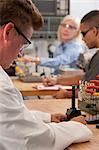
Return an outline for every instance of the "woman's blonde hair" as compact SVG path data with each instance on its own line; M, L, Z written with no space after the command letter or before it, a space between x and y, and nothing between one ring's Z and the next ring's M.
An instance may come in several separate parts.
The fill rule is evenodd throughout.
M64 23L66 20L72 20L76 25L78 33L77 36L72 40L82 40L82 36L80 32L80 19L76 17L70 15L66 15L68 16L65 16L62 20L60 24ZM61 42L62 42L61 33L60 35L61 30L61 26L59 25L57 33L58 40Z

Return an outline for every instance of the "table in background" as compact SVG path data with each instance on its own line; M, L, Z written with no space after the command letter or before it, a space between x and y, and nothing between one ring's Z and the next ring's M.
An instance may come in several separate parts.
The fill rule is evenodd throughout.
M51 95L55 94L58 90L39 90L36 88L38 85L42 85L42 83L36 82L31 83L27 83L22 81L17 78L11 78L14 85L22 94L22 96L40 96L47 95Z
M34 109L46 112L53 113L65 113L67 108L70 108L71 106L71 100L69 99L62 99L58 100L54 99L53 100L49 99L51 100L47 100L43 99L45 100L27 100L25 101L25 105L30 109ZM73 144L66 149L67 150L99 150L99 129L97 129L96 130L95 125L86 125L92 130L93 134L93 137L91 141L89 142L83 143ZM76 99L76 107L78 106L78 102Z

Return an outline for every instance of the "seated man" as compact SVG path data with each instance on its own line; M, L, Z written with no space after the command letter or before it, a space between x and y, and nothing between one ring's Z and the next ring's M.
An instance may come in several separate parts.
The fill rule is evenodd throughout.
M87 14L82 18L81 23L81 32L83 36L83 39L86 43L89 48L99 48L99 10L96 10L92 11ZM97 51L93 56L90 61L88 66L85 71L85 76L80 76L76 77L69 79L71 78L63 78L65 79L61 78L57 79L57 81L53 82L55 81L50 81L49 79L45 79L44 82L45 86L46 84L50 85L58 83L59 84L70 85L75 84L73 85L78 84L78 81L83 79L87 81L94 79L96 79L96 76L99 75L99 50L97 50ZM71 93L68 93L68 91L63 90L59 92L54 95L54 97L58 98L62 98L67 95L71 96Z
M33 32L41 27L43 23L42 17L38 10L32 2L31 0L2 0L0 3L0 14L2 14L0 18L0 58L1 56L0 63L0 150L57 150L62 150L69 146L70 144L80 142L84 142L90 140L92 133L83 123L85 123L82 116L78 117L66 122L59 122L65 119L66 115L57 114L53 115L46 113L36 111L32 111L28 110L24 104L23 99L21 94L14 86L11 80L7 74L4 70L9 67L12 62L17 56L20 51L25 47L31 44L30 38L32 37Z

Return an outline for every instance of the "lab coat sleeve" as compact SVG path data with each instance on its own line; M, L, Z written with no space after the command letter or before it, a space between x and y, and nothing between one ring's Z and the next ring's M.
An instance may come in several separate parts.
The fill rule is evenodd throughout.
M28 139L27 146L31 147L30 146L30 145L34 147L33 143L35 143L36 146L35 149L39 150L38 145L40 146L40 150L63 150L67 147L73 143L76 143L88 141L91 139L92 135L92 133L87 126L86 126L81 123L74 121L63 122L57 123L52 122L50 123L45 123L41 121L37 121L39 122L35 124L35 130L34 129L31 133L28 133ZM35 115L33 112L35 111L31 112L34 114L33 118L36 118L36 120L38 120ZM36 132L36 134L34 137L34 133L33 131L37 131ZM39 127L39 128L36 127L40 126Z
M49 124L49 126L53 129L55 141L54 139L55 148L53 149L58 150L62 150L64 149L73 143L76 143L88 141L90 140L92 136L92 132L89 129L89 128L81 123L73 121L67 121L69 122L65 122L57 123L59 124L53 123Z
M81 123L73 121L64 122L56 123L53 122L49 123L41 122L43 121L39 120L39 115L43 116L41 118L49 114L37 111L32 111L31 114L31 118L33 115L33 120L30 119L33 124L34 127L32 129L32 123L30 126L31 129L29 129L26 126L27 130L24 132L27 132L27 135L24 136L28 137L27 142L27 144L26 144L28 148L32 147L38 150L39 150L38 146L37 145L39 145L41 150L63 150L67 147L73 143L85 142L86 141L90 140L90 139L92 135L91 131L89 130L87 126L86 126ZM30 112L25 106L24 109L24 129L25 131L25 122L28 122L29 120L29 112ZM21 133L23 131L22 129ZM35 144L36 146L34 147Z
M46 123L50 123L51 121L51 114L49 113L47 113L39 111L32 110L30 111L33 115L34 116L39 120L39 119L44 122Z
M90 138L92 133L91 132L86 126L78 122L73 121L56 123L53 122L49 123L45 123L42 119L38 120L38 116L35 111L31 113L24 104L20 92L15 88L13 86L8 76L7 78L6 75L2 69L0 69L0 97L0 146L0 150L4 150L2 149L9 150L20 150L62 150L69 146L69 145L73 143L80 142L88 141ZM45 115L42 113L41 118L48 115L48 121L49 119L49 115L45 113Z

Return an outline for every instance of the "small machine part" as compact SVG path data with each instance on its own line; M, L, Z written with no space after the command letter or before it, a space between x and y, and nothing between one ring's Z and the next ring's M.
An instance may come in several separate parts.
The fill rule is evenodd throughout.
M96 124L96 128L99 128L99 124Z
M98 124L95 126L98 128L97 126L99 126L99 80L90 80L89 82L85 81L81 81L80 86L79 84L80 88L79 94L80 94L78 101L78 105L81 110L88 112L89 116L89 117L86 118L87 123L90 124ZM98 76L97 77L98 79Z
M86 119L86 122L89 124L99 124L99 118L94 117L91 119Z
M73 85L72 88L72 105L70 109L67 109L66 113L67 117L65 120L61 120L64 121L68 121L74 117L76 117L80 115L81 115L81 113L80 109L76 109L75 104L75 85Z
M69 120L73 118L73 117L77 117L77 116L81 115L81 113L80 109L76 109L75 104L75 85L73 85L72 88L72 106L69 110L68 108L66 113L67 117L68 121Z

